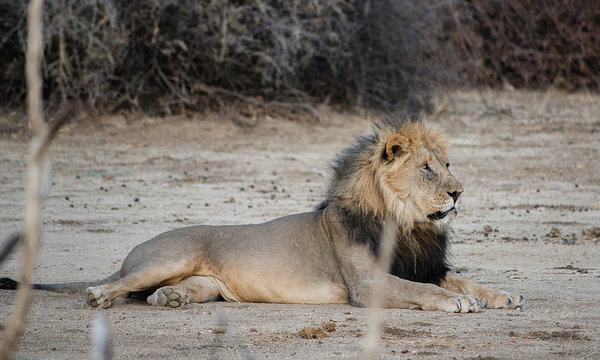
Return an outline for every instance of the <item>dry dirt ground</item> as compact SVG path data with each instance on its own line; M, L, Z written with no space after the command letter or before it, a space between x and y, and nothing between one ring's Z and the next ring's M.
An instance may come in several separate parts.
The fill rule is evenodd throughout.
M451 260L460 274L493 287L521 292L528 300L527 310L486 310L472 315L391 309L383 311L385 330L379 343L380 358L589 359L600 359L600 247L597 234L583 235L583 230L600 226L600 96L529 92L484 93L484 102L477 93L461 92L448 98L435 120L450 133L452 170L465 187L454 229ZM108 117L77 122L64 129L52 149L53 179L43 211L43 242L35 274L36 282L54 282L97 279L116 271L131 247L163 231L194 224L256 223L287 214L308 211L322 200L329 173L328 162L356 136L368 132L373 116L327 112L317 124L261 117L256 128L241 128L218 116L167 119ZM180 311L150 307L143 302L123 299L105 312L113 337L115 358L320 359L359 358L366 329L368 310L344 305L299 305L224 303L193 304ZM81 359L90 357L90 325L98 311L88 308L82 296L36 291L26 330L18 348L18 359ZM19 228L24 208L23 180L28 138L20 131L10 131L10 114L1 119L5 129L0 138L0 238ZM317 339L303 339L297 332L308 326L321 326L331 320L336 329ZM0 276L19 276L20 251L15 251L0 267ZM0 324L6 323L14 301L14 291L0 291Z

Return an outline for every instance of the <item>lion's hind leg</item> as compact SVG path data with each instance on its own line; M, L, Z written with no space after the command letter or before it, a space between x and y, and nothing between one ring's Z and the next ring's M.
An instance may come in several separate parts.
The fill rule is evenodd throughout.
M86 290L86 300L89 305L96 308L107 308L111 306L114 299L119 296L142 292L148 290L155 289L162 285L169 285L178 283L180 279L187 278L188 267L185 263L163 264L155 264L151 265L134 266L127 268L127 274L120 279L116 281L98 286L88 287ZM183 295L181 301L185 301Z
M111 306L114 299L119 296L125 294L129 293L129 291L122 291L120 286L119 281L115 282L98 286L88 287L85 292L85 300L91 307L105 309Z
M114 282L97 286L88 287L85 292L86 296L85 298L87 303L92 307L105 309L111 306L114 299L120 296L148 289L157 286L160 282L146 273L142 272L133 275L129 274Z
M181 307L189 303L199 303L217 300L220 294L217 286L205 276L191 276L175 284L158 288L152 295L148 296L147 301L150 305L177 308Z

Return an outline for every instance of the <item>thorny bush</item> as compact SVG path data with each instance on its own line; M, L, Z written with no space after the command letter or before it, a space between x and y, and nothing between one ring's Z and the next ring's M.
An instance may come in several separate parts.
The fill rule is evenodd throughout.
M68 99L77 99L92 108L110 112L125 108L162 114L230 108L232 104L248 112L282 110L316 114L311 104L326 103L385 109L429 110L431 90L440 85L471 84L501 85L507 82L514 86L543 87L551 85L567 89L598 89L600 85L600 3L595 1L571 0L410 0L386 2L350 0L263 0L245 1L211 0L56 0L44 2L45 46L43 68L45 101L50 107ZM24 51L27 0L0 0L0 104L17 107L25 101Z

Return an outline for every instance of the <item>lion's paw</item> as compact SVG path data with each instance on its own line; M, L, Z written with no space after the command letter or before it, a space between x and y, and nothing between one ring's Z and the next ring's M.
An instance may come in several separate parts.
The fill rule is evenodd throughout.
M88 287L86 290L86 301L91 307L105 309L112 305L112 301L109 300L107 295L105 289L100 286L94 287Z
M524 296L518 293L512 293L501 291L493 298L488 301L487 307L494 309L510 309L519 308L523 309L526 308L526 301Z
M444 295L438 298L432 298L425 304L420 307L424 310L439 310L447 312L462 313L479 312L483 307L480 301L473 296L469 295L449 294L451 295Z
M479 312L482 308L480 301L476 298L470 295L457 295L449 298L442 303L440 310L448 312L463 313L475 312Z
M454 312L466 313L471 312L479 312L482 308L480 301L476 298L470 295L461 295L454 299L457 307L457 308Z
M178 308L188 304L189 300L187 295L181 291L170 287L163 287L158 289L151 295L147 298L147 302L151 305L165 307Z

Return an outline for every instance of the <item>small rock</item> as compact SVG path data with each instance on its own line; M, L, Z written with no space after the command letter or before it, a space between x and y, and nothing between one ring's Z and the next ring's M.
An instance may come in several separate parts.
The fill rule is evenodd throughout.
M255 115L250 117L237 114L232 114L230 117L232 122L237 126L241 128L252 128L256 127L259 121L257 117Z
M575 243L575 239L569 238L562 238L562 240L563 244L570 245L574 245Z
M561 233L559 229L555 227L552 227L548 235L549 237L553 238L557 238L561 236Z
M488 233L493 231L493 230L492 226L488 225L484 225L483 230Z
M226 328L222 326L218 326L214 328L213 327L212 332L214 334L225 334L226 332Z

